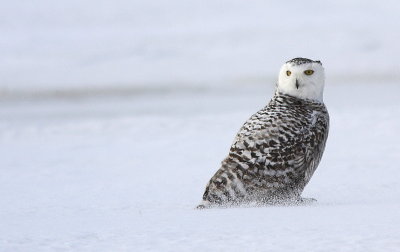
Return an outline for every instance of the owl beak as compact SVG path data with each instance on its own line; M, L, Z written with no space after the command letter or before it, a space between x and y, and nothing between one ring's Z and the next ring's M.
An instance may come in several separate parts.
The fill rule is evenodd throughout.
M299 87L299 83L297 79L296 80L296 86L297 90Z

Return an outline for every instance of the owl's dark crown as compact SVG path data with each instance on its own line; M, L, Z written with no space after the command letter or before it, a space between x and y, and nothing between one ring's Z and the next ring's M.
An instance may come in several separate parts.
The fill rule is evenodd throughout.
M305 58L295 58L293 59L292 59L286 62L287 63L291 63L295 65L300 65L308 63L317 63L321 65L323 64L319 61L315 61Z

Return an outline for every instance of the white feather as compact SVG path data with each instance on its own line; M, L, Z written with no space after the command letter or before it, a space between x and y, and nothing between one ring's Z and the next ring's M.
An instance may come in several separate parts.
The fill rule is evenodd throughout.
M277 91L286 94L296 97L304 99L316 100L323 103L323 94L325 78L324 69L321 64L315 62L298 65L289 62L284 64L280 69L279 78L277 86ZM307 75L303 72L306 70L312 70L315 72L311 75ZM287 76L287 71L291 72L290 76ZM296 79L299 85L298 89L296 86Z

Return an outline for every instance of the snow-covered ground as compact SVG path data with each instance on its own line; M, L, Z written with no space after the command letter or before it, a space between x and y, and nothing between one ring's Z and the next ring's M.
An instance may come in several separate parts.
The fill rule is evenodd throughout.
M0 251L269 251L400 251L400 171L399 167L400 87L397 83L384 82L374 83L333 83L328 79L325 100L331 115L331 130L323 160L303 195L318 199L318 203L311 206L243 208L200 210L193 209L200 201L206 183L216 170L226 154L236 132L249 116L267 103L273 92L273 86L249 86L241 88L176 92L108 97L21 101L11 100L0 103Z
M0 251L308 251L400 251L400 136L400 63L399 2L394 0L278 1L205 0L201 1L173 0L58 1L39 0L35 1L2 1L0 12ZM317 204L308 206L214 209L201 211L193 209L200 201L205 185L227 153L234 136L244 121L269 101L279 67L287 60L298 56L321 60L328 74L325 100L331 115L331 130L322 163L304 192L304 196L319 199Z

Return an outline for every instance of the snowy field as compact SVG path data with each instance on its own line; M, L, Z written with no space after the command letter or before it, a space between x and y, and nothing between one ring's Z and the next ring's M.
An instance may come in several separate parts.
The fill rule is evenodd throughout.
M0 251L252 251L400 251L400 180L399 157L400 149L398 132L400 128L400 86L396 83L332 83L328 81L325 100L331 115L331 130L322 163L302 196L316 198L319 202L311 206L242 208L195 210L208 180L219 167L219 163L225 156L236 132L244 121L254 112L266 104L272 94L273 86L251 86L241 89L200 90L132 96L62 100L2 101L0 109L0 221Z
M169 0L61 1L40 0L36 1L2 1L0 12L0 252L63 251L324 251L400 251L400 81L400 5L398 1L356 0L316 1ZM242 208L195 210L207 183L226 155L237 131L245 120L270 100L279 67L293 57L305 57L322 61L327 73L325 101L331 116L331 127L326 150L320 165L302 196L318 199L316 204L307 206Z

